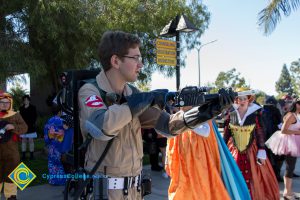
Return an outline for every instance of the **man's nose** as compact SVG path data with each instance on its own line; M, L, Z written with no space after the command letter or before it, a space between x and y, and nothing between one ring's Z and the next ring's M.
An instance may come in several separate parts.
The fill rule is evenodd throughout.
M138 63L138 68L141 68L145 65L141 62Z

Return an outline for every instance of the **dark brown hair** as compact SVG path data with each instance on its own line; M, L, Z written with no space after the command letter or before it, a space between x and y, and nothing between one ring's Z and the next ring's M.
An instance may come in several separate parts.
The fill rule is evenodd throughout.
M123 32L121 31L108 31L103 34L98 50L100 61L104 71L108 71L111 67L111 63L110 60L113 55L117 55L118 56L122 59L121 57L127 54L129 49L132 48L140 47L141 42L140 41L138 37L132 34Z

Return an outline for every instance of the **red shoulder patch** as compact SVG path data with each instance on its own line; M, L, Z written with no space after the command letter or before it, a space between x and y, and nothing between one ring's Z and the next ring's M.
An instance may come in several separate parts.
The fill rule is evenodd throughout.
M89 107L97 107L99 108L104 106L104 103L101 97L99 97L96 95L91 95L93 96L89 96L85 101L85 105Z

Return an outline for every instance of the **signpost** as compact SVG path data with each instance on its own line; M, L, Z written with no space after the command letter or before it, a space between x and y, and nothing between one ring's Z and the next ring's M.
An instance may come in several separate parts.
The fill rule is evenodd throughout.
M161 30L160 36L168 37L172 37L176 36L176 40L175 45L172 45L172 47L175 46L176 53L176 57L170 57L161 55L161 57L164 57L163 61L169 61L168 63L171 63L169 60L176 59L176 61L172 62L172 63L176 63L176 86L177 91L179 90L180 86L180 40L179 33L182 32L192 32L198 30L187 18L185 15L178 15L166 25L162 31ZM171 45L163 45L168 47ZM157 55L157 58L159 58L159 55ZM161 64L158 61L157 64ZM162 42L164 44L168 44L163 42ZM174 48L171 49L174 50ZM167 41L170 42L172 41ZM171 65L174 66L175 66L175 65Z
M176 66L177 62L176 61L176 42L168 40L158 39L156 41L156 52L157 64L161 65Z

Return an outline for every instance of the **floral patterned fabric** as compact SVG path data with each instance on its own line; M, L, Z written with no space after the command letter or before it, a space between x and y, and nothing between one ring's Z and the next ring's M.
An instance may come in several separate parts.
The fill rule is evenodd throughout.
M64 176L65 174L65 172L63 166L61 162L61 154L54 145L48 145L48 152L49 150L48 157L48 168L50 177L49 180L49 184L56 185L64 185L66 181L66 179L58 176ZM55 177L50 176L52 175L55 175Z
M50 118L46 124L44 130L44 136L45 142L48 148L48 162L49 180L49 184L56 185L64 185L66 181L64 177L65 173L63 166L61 162L61 153L60 149L62 148L65 132L65 130L63 126L63 121L60 117L56 116Z

